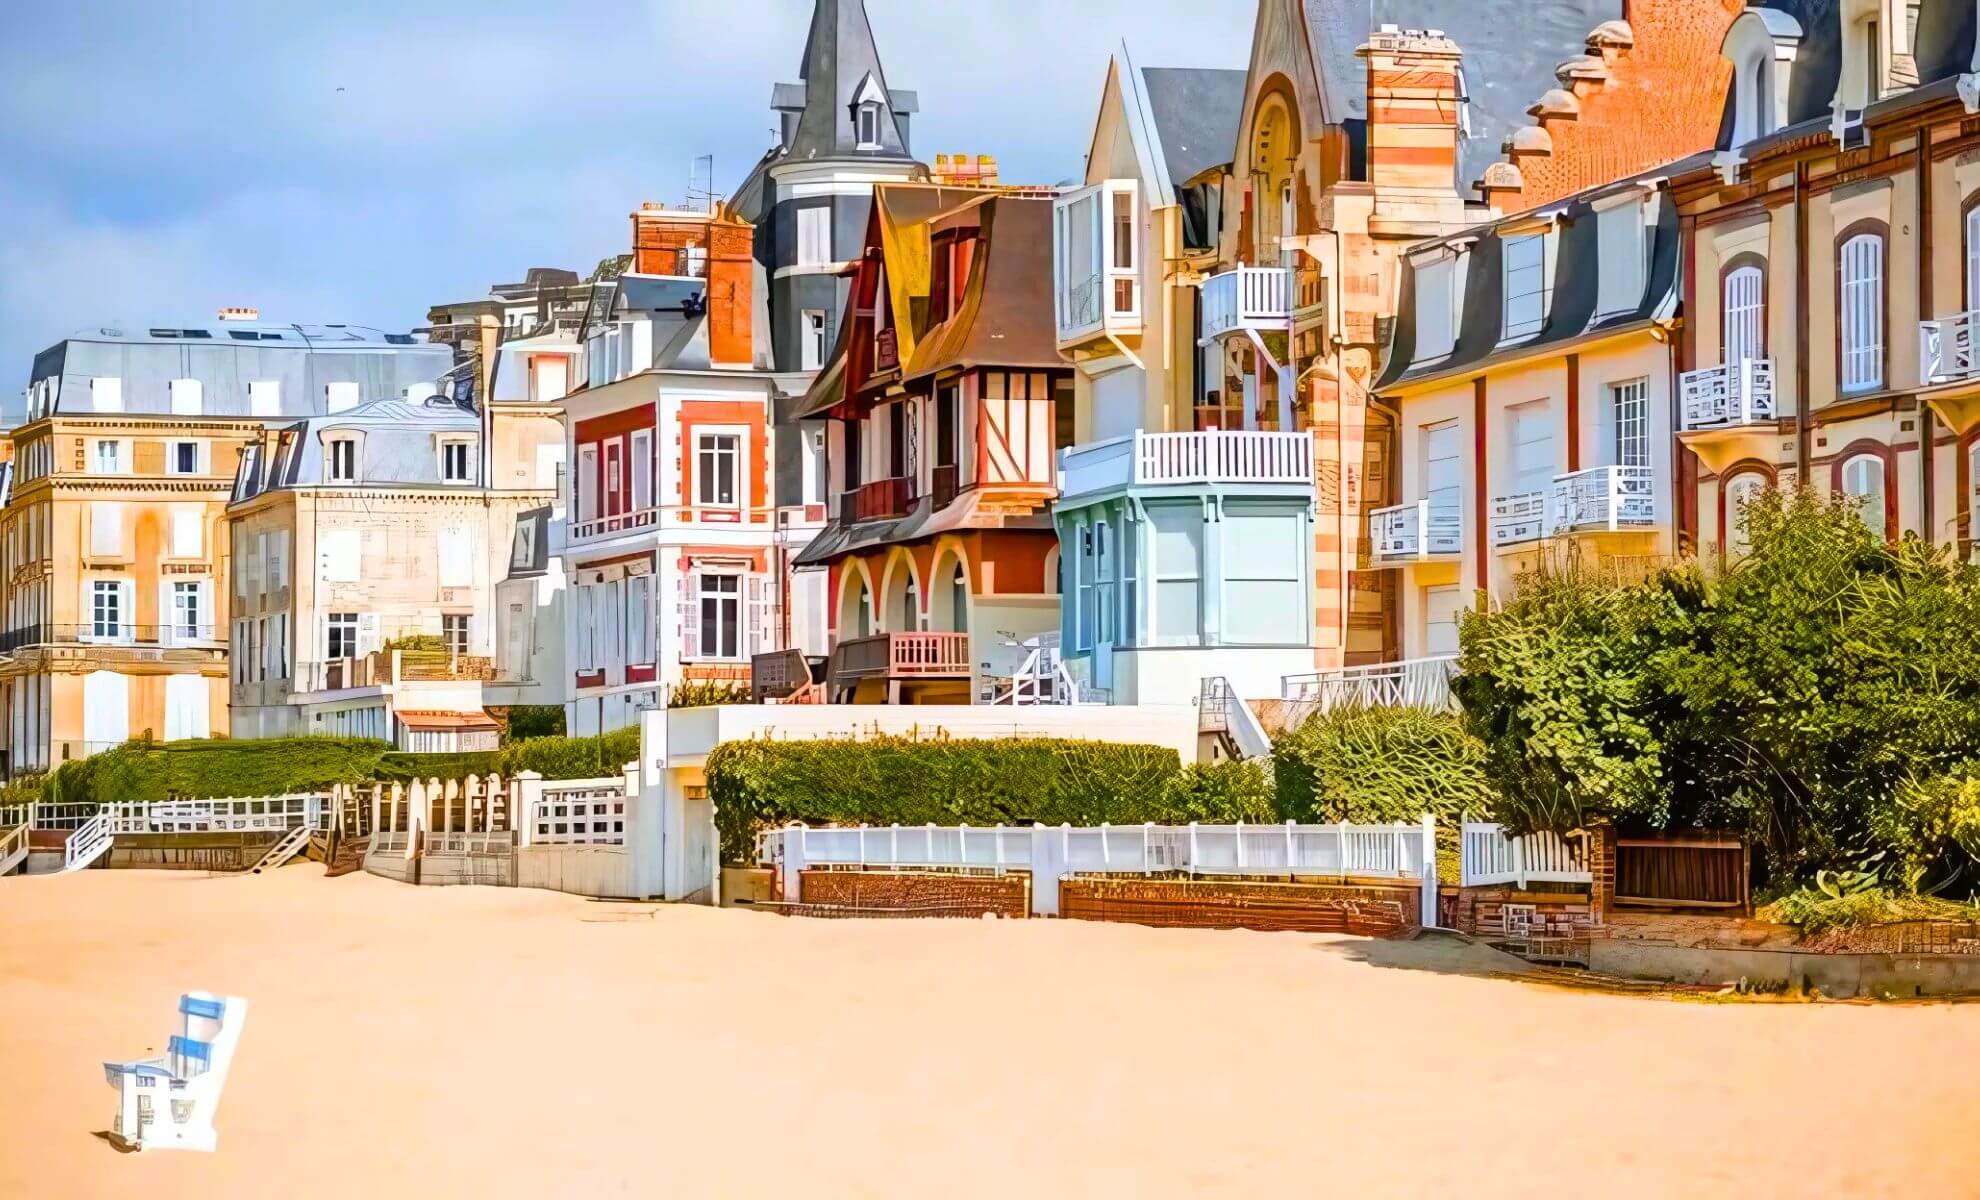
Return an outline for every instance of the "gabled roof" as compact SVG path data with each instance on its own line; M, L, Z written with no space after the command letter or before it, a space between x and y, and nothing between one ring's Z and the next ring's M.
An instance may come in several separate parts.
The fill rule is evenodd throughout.
M918 110L915 93L889 90L863 0L816 0L801 67L801 83L775 85L771 107L780 112L797 112L796 126L783 147L789 159L850 158L912 162L904 118ZM859 146L852 108L864 91L883 106L878 149L863 149Z
M1356 52L1382 24L1440 31L1459 46L1472 135L1460 141L1457 186L1467 194L1514 130L1529 123L1526 110L1538 96L1557 85L1555 70L1560 63L1583 54L1588 34L1599 24L1624 17L1622 0L1303 0L1307 29L1328 122L1366 121L1366 69Z

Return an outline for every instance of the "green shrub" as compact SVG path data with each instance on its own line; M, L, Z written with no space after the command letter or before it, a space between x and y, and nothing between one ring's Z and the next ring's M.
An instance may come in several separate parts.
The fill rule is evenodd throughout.
M1467 732L1459 714L1418 708L1350 705L1312 716L1276 741L1273 754L1279 816L1305 823L1417 823L1427 811L1442 825L1455 825L1466 812L1482 818L1491 812L1495 798L1484 771L1484 747Z
M290 738L255 740L210 739L169 742L134 741L91 756L61 764L50 778L47 799L64 802L157 801L176 796L195 798L272 795L323 790L340 783L356 783L374 778L391 745L379 740L344 738Z
M40 773L31 773L18 776L0 785L0 807L7 807L39 801L45 798L48 776Z
M1175 751L1159 747L1053 739L956 740L878 737L864 740L743 741L720 744L710 755L705 766L725 861L745 861L761 829L790 822L887 825L954 824L1126 824L1169 820L1163 789L1180 767Z
M1176 823L1199 822L1216 824L1274 822L1280 819L1273 780L1263 764L1255 760L1229 760L1213 764L1187 764L1164 783L1162 798L1166 821Z
M562 736L566 734L565 708L561 705L521 705L510 707L507 716L508 723L504 736L504 743L543 737Z
M393 650L412 651L450 651L450 644L442 635L422 633L401 635L387 640L381 645L381 650L388 653Z
M513 742L498 752L498 771L506 777L524 770L534 770L550 780L601 778L620 775L627 763L637 761L640 755L640 729L635 725L592 737L545 737Z

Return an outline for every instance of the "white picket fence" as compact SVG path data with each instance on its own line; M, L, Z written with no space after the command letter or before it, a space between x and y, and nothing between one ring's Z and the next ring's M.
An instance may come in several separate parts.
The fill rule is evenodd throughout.
M1417 825L1298 824L1042 826L913 826L813 828L795 824L759 835L758 862L781 870L785 900L797 900L801 873L811 867L840 866L873 869L957 869L1026 870L1033 874L1034 905L1040 913L1057 912L1057 881L1073 875L1181 873L1191 875L1284 877L1293 875L1334 877L1367 876L1420 882L1425 924L1435 923L1435 823L1427 816Z
M187 833L225 832L285 832L302 826L319 831L328 828L331 796L327 793L301 793L267 797L111 802L100 806L113 834Z
M1461 827L1461 886L1482 886L1511 883L1523 888L1531 882L1591 883L1583 847L1552 833L1537 833L1509 838L1497 823L1465 821Z

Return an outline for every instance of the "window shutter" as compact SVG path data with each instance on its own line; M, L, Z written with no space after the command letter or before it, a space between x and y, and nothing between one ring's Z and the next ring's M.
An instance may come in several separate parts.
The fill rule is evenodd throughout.
M745 646L745 655L750 656L768 651L771 647L769 641L771 623L769 619L767 596L770 590L767 579L763 575L751 574L746 577L747 601L747 640Z
M1964 306L1969 311L1980 309L1980 206L1967 212L1965 223L1965 283Z
M357 632L358 654L362 656L379 650L381 645L379 615L375 613L359 613L358 617Z
M683 575L681 587L682 592L681 611L681 642L683 659L698 659L702 656L699 625L699 575L692 572Z
M1747 359L1757 359L1763 357L1764 339L1763 273L1758 267L1740 267L1728 274L1725 279L1722 315L1724 327L1722 334L1725 364L1734 365Z
M91 555L99 557L116 557L122 553L123 543L122 514L123 504L116 501L94 501L91 505Z

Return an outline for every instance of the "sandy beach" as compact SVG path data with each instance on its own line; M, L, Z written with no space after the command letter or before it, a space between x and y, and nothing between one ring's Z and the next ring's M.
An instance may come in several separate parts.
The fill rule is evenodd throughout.
M1980 1005L1745 1005L1611 995L1401 966L1452 952L1316 935L1162 930L1078 922L806 921L707 909L597 903L551 893L479 888L413 888L300 863L263 879L117 870L0 881L0 1195L84 1197L937 1196L1509 1196L1562 1187L1577 1195L1979 1195ZM179 991L194 987L247 996L252 1011L221 1113L218 1154L120 1154L103 1137L115 1108L98 1063L163 1046Z

